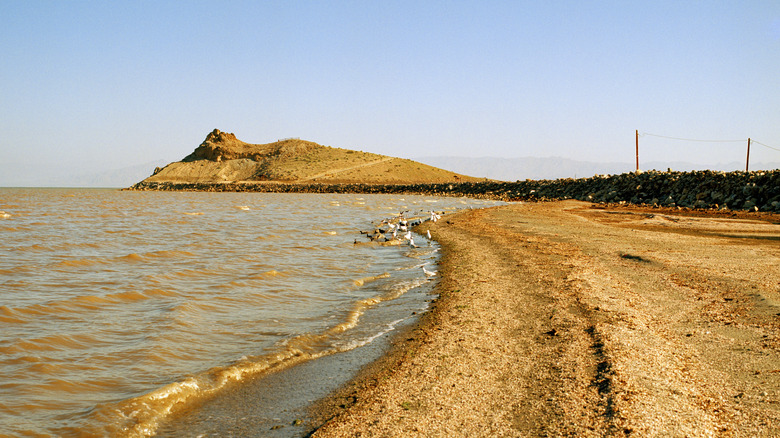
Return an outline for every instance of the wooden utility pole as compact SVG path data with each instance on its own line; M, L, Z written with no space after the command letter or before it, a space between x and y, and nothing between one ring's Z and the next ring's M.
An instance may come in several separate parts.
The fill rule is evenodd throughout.
M636 170L638 173L639 169L639 137L638 130L636 130Z
M751 140L752 139L748 138L747 143L747 149L746 166L745 171L748 172L749 170L749 157Z

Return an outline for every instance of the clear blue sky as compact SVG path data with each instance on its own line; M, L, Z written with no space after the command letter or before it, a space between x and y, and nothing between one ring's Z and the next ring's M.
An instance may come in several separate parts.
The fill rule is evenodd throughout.
M322 144L410 158L435 155L513 157L554 156L593 161L634 161L634 131L697 139L753 139L780 148L780 1L762 1L424 1L180 1L66 1L0 0L0 130L0 164L24 166L35 160L50 165L109 169L161 159L175 161L190 153L212 128L232 132L246 142L264 143L295 136ZM744 144L675 142L648 136L640 138L641 157L713 163L744 159ZM757 146L750 153L757 160L780 161L780 152Z

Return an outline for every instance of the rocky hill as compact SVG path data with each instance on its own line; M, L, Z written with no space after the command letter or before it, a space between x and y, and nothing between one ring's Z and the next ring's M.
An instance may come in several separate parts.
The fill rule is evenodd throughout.
M140 184L157 183L234 183L245 182L312 183L345 184L355 183L372 184L407 184L476 181L481 179L458 174L410 160L370 153L326 146L298 139L288 139L266 144L252 144L241 141L233 134L215 129L207 135L204 141L189 155L182 160L157 169L153 175L143 180Z

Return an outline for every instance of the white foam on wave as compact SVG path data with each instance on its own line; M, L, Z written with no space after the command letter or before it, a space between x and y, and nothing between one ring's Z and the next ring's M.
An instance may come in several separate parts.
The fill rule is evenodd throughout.
M337 352L344 352L353 350L367 345L371 343L377 339L394 330L397 325L406 319L398 319L386 325L386 327L384 330L380 331L375 334L363 339L352 340L342 344L336 346Z

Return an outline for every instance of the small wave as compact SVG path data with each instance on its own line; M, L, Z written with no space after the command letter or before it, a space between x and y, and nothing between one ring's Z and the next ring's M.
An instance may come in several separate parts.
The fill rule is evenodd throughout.
M275 270L271 270L263 272L247 275L248 276L229 282L228 285L235 286L246 286L251 284L256 281L266 281L270 279L288 277L289 275L288 273L282 272Z
M250 285L246 282L237 280L232 280L232 281L215 286L213 287L220 289L225 289L230 290L234 288L237 288L246 287Z
M150 297L144 293L136 291L130 291L107 295L104 299L110 302L122 303L126 303L149 299Z
M364 339L352 340L345 343L339 344L336 345L336 349L340 352L344 352L353 350L367 345L371 343L382 336L394 330L396 326L400 323L404 321L404 319L400 319L387 324L387 325L385 330L380 331L375 334L368 337Z
M390 301L398 298L410 290L425 283L427 281L418 279L413 281L402 283L395 285L388 291L384 294L364 299L356 302L348 313L345 321L331 328L326 333L331 334L343 332L352 328L357 325L361 316L370 308L382 302Z
M37 270L35 266L23 265L24 266L19 266L12 269L0 269L0 275L12 275L24 273L33 271ZM6 286L10 283L5 283ZM27 283L22 283L25 284Z
M254 238L255 240L259 241L274 240L278 240L283 238L284 237L279 234L262 234L264 235L259 235Z
M167 274L156 275L153 277L166 280L174 280L184 278L189 278L208 277L212 276L217 273L217 271L206 269L199 270L193 269L186 269L184 270L171 272Z
M270 270L268 271L250 276L249 279L262 279L271 277L286 276L288 275L284 273L276 270Z
M383 273L383 274L353 280L353 284L359 287L372 282L376 281L380 279L389 278L391 274L387 273Z
M18 247L11 249L14 251L27 252L25 251L40 252L49 252L54 251L54 249L50 247L38 244L35 244L31 245L22 247Z
M180 325L187 327L191 326L196 323L198 315L219 311L218 305L204 302L187 301L175 305L167 310L173 315L173 321Z
M145 257L141 255L134 253L132 253L125 256L119 257L118 259L123 261L132 262L139 262L145 260Z
M76 260L66 260L55 264L53 268L72 267L86 267L110 263L106 260L92 259L78 259Z
M295 245L291 245L289 248L291 249L307 251L315 251L319 250L326 249L326 247L320 246L313 246Z
M142 255L145 257L154 258L167 258L190 257L194 257L195 254L187 251L175 250L162 250L158 251L149 252Z
M19 315L16 311L4 305L0 307L0 322L12 324L20 324L30 322L29 318L25 318L23 315Z
M148 252L142 254L132 253L118 258L119 260L133 262L138 262L150 259L171 258L183 258L194 257L195 254L188 251L176 250L161 250Z
M4 358L3 362L7 364L16 365L22 364L23 365L35 364L46 363L50 363L55 360L49 357L36 354L37 355L32 355L20 356Z
M0 231L9 232L13 232L30 231L31 229L27 227L0 227Z
M80 243L72 244L65 245L57 249L62 249L83 248L88 248L93 249L101 247L101 244L96 243L92 242L84 242Z
M93 391L108 388L113 388L117 385L116 381L111 380L103 381L94 380L94 379L83 381L75 381L55 378L53 379L48 379L40 383L33 385L27 390L42 390L48 392L54 392L75 394L79 394L83 393L85 389L89 389ZM51 373L49 374L53 375L56 373Z
M15 354L31 352L71 350L75 349L77 350L90 348L99 343L98 339L90 335L83 334L81 335L53 335L36 339L22 340L17 341L6 347L0 347L0 353L7 354Z
M120 304L164 297L181 296L177 292L161 289L147 289L142 292L134 291L121 292L104 295L84 295L66 299L51 301L44 304L35 304L30 306L13 308L6 306L0 306L0 321L12 323L25 323L30 322L30 317L35 317L47 315L55 315L63 318L68 314L79 314L86 310L93 311L103 306Z
M96 309L98 306L96 305L113 302L109 298L101 296L93 296L80 296L66 301L64 300L55 303L57 304L66 306L71 305L92 310Z
M183 214L191 216L200 216L205 214L202 212L184 212Z
M99 304L121 304L157 298L162 297L179 296L177 292L160 289L149 289L142 291L130 291L114 293L101 296L80 296L68 301L61 301L60 304L67 304L72 303L76 305L87 306Z
M182 295L175 291L168 290L155 288L153 289L149 289L144 291L145 295L150 298L163 297L177 297Z

